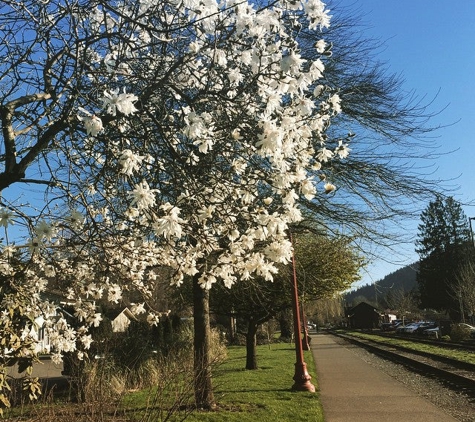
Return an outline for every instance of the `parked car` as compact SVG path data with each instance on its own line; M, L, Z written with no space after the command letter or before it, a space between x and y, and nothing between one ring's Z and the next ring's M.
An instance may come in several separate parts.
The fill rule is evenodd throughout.
M436 337L436 338L440 336L440 328L438 327L433 327L435 328L431 328L425 329L422 333L423 335L431 337ZM463 323L458 323L453 325L463 327L470 331L470 337L475 340L475 327L469 324Z
M389 323L383 323L380 325L380 329L383 331L389 331L393 330L394 326L392 323L388 322Z
M468 329L471 331L475 331L475 326L469 325L471 324L463 323L459 323L455 325L457 325Z
M404 333L413 334L415 334L418 329L426 323L420 322L416 322L418 323L413 323L406 326L404 330Z
M402 334L419 334L425 329L432 328L434 323L424 321L421 321L417 322L413 322L408 324L404 326L403 325L399 326L396 330L397 333Z
M418 335L422 335L427 329L431 329L438 328L438 324L434 322L424 322L419 325L419 327L415 330L414 334Z
M396 329L396 333L399 334L404 334L408 332L412 331L413 328L417 328L416 323L413 322L406 325L403 324L399 325Z
M422 334L425 336L439 338L440 334L440 328L438 327L433 327L435 328L430 328L423 330Z

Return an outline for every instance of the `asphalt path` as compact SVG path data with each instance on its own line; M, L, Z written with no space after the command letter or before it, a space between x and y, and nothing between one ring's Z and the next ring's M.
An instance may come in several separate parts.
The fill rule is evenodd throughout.
M373 422L457 422L456 420L421 396L416 395L405 386L365 361L351 350L351 346L337 343L330 335L318 334L312 335L311 347L317 369L319 393L326 422L352 422L356 421Z

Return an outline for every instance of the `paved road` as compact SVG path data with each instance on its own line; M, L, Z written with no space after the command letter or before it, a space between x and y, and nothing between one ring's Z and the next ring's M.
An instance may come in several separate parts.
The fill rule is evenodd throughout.
M40 378L44 392L54 388L56 390L64 390L70 388L68 379L61 374L63 368L63 364L57 365L52 362L48 357L47 359L43 359L39 362L34 364L33 369L32 376ZM21 378L23 374L19 374L16 367L9 369L9 375L15 378Z
M42 378L51 378L62 377L61 372L63 369L63 364L57 365L55 364L48 358L40 360L42 361L34 364L33 369L32 376ZM10 369L9 375L15 378L18 378L22 376L22 374L19 374L16 367Z

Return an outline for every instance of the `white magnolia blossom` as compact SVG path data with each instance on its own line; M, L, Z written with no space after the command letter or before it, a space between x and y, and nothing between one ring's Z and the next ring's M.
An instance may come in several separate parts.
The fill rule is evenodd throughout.
M131 304L131 312L135 315L139 315L145 313L146 313L145 304L146 303L141 303L137 304L133 303L135 304Z
M124 114L126 116L133 114L138 111L135 107L134 103L138 100L138 96L126 92L124 87L124 91L121 93L117 90L109 92L104 90L103 106L108 114L111 114L112 116L116 116L117 112Z
M43 239L35 236L35 237L30 238L28 241L28 249L31 255L33 255L39 252L44 246L44 244Z
M89 333L88 335L82 335L80 338L81 343L82 343L84 348L89 350L92 343L93 342L92 337Z
M308 200L309 200L313 199L316 193L316 188L314 183L309 179L307 179L302 182L301 187L301 192L304 197Z
M120 286L116 284L113 284L108 287L108 301L112 303L116 303L117 305L118 301L122 298L122 290Z
M348 146L348 144L344 144L342 140L340 140L338 141L338 145L335 149L335 153L342 159L347 158L351 150Z
M94 327L98 327L103 318L101 314L101 313L96 312L94 315L87 318L86 321L88 324Z
M334 155L333 151L330 150L325 147L323 147L318 151L317 158L321 163L325 163L332 159Z
M340 103L341 101L339 96L337 95L339 94L335 94L330 97L329 101L332 107L335 114L341 113L341 107Z
M155 326L159 324L160 320L160 316L156 314L149 313L147 316L147 321L150 326Z
M67 218L68 222L73 230L80 230L83 226L85 222L85 216L77 210L72 210Z
M173 237L179 239L182 235L182 224L187 223L179 217L180 211L179 207L172 206L169 202L159 207L160 209L166 213L163 217L159 218L153 225L154 232L159 236L163 236L168 239Z
M134 153L129 149L125 149L121 154L120 159L119 157L119 162L122 167L121 172L127 175L131 175L140 170L143 161L145 157Z
M10 225L13 224L13 220L14 214L9 210L5 208L0 208L0 226L2 226L6 228Z
M151 189L147 181L143 180L141 183L137 184L133 190L129 194L129 196L132 200L131 205L136 207L138 210L147 209L154 206L156 202L155 194L159 191L156 189Z
M326 43L322 38L315 43L315 47L318 53L320 53L320 54L324 52L326 47Z
M51 355L51 360L53 364L58 365L62 364L63 360L63 354L59 352L53 352Z
M326 182L324 186L325 193L329 194L336 190L336 186L329 182Z
M88 112L88 111L83 108L79 107L80 111L86 115L84 116L78 115L78 119L83 122L86 130L86 133L94 137L101 133L103 130L103 124L101 118Z
M44 239L48 241L50 241L56 236L57 232L57 231L54 226L48 223L43 220L41 220L35 227L35 229L36 235L38 239Z

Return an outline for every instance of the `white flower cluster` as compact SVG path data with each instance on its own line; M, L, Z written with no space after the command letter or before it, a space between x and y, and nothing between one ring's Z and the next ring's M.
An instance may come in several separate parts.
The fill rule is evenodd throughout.
M145 299L153 295L158 277L154 269L167 267L173 284L181 284L186 276L198 275L204 289L222 281L226 286L258 276L271 281L280 263L290 262L292 247L287 236L289 225L300 220L299 199L312 200L317 194L334 192L336 187L323 176L329 161L346 158L351 151L344 141L328 143L324 132L334 116L342 111L339 95L323 85L324 61L317 56L328 49L324 40L317 40L312 61L303 56L291 22L298 18L318 38L318 29L329 25L330 16L321 0L284 0L267 3L264 8L246 0L186 0L178 3L159 0L117 0L105 9L85 7L74 15L80 57L90 57L81 84L91 83L89 93L74 94L79 131L66 134L65 147L57 162L68 159L66 182L54 187L62 191L68 208L50 206L51 214L39 217L28 244L36 265L32 279L39 282L30 307L33 318L42 313L39 296L45 278L61 280L67 288L73 316L84 326L74 331L63 318L49 324L48 328L59 358L63 352L89 348L88 327L98 326L103 318L95 304L103 299L118 304L127 292L139 292ZM8 229L18 215L3 207L0 211L0 226ZM5 274L16 270L10 266L8 248L4 248L1 264ZM136 313L150 312L144 299L133 306ZM153 311L147 318L150 324L156 324L160 315ZM15 306L8 297L1 306ZM57 12L51 12L59 21L64 17Z
M322 135L332 116L341 112L340 97L319 83L325 70L321 58L310 61L301 56L297 42L287 30L285 16L306 15L309 30L328 26L330 18L324 4L320 0L284 1L259 9L247 2L223 1L197 2L190 0L164 13L166 25L185 25L196 34L182 52L182 64L175 70L176 60L151 52L149 45L154 36L135 26L130 34L135 42L117 45L113 53L115 63L127 62L127 75L123 77L123 91L104 89L103 108L108 114L127 116L139 113L135 107L140 91L133 87L137 77L146 82L166 75L170 90L148 91L147 101L140 104L149 116L157 114L164 103L168 104L167 116L160 122L139 115L145 125L151 125L148 131L136 132L136 128L121 128L131 147L116 151L120 172L130 179L130 188L125 193L130 202L121 229L133 224L149 228L156 237L160 261L175 269L175 282L180 284L184 276L203 272L198 259L219 251L216 263L202 274L201 283L207 288L220 279L230 286L238 279L245 279L255 274L271 279L276 263L288 262L290 249L286 236L288 225L302 218L296 202L300 194L309 201L318 194L316 178L311 174L333 159L347 157L350 148L342 142L335 148L326 145ZM159 2L140 1L140 18L125 0L121 7L148 29L147 18L160 9ZM232 30L220 40L215 29L223 23ZM328 46L323 39L314 45L317 53L323 53ZM172 47L178 39L165 39L157 34L155 38ZM144 158L149 154L154 155L155 165L146 167ZM111 15L107 26L109 31L119 30ZM322 190L328 194L336 188L327 181ZM269 193L262 203L259 199L262 188ZM148 148L140 141L133 141L140 136L147 138ZM255 251L256 240L268 246ZM134 61L142 74L134 74ZM126 89L136 91L138 96L127 93ZM222 238L227 239L227 246L223 248ZM195 240L191 243L186 241L189 235ZM194 100L192 92L201 93ZM138 182L133 178L139 174L141 178ZM178 183L171 190L169 183ZM106 27L97 26L98 33ZM118 195L114 188L110 194ZM134 49L126 50L133 43Z
M143 161L145 157L134 153L130 149L126 149L122 151L119 161L121 168L121 172L127 175L131 176L136 172L140 170Z

